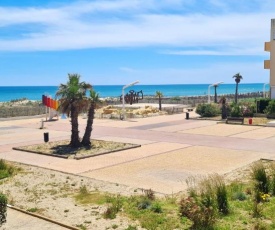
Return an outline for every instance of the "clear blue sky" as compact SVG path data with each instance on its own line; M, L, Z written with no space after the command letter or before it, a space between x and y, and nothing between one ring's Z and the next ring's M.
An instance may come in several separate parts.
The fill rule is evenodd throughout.
M122 85L138 80L143 84L187 84L214 83L220 81L227 83L234 83L232 76L239 71L243 77L243 83L262 83L269 82L269 71L263 69L263 59L269 59L269 53L263 51L264 42L270 40L270 20L275 17L275 7L274 0L127 0L91 0L87 1L67 0L0 0L0 86L35 85L56 85L67 82L67 73L79 73L83 80L95 85Z

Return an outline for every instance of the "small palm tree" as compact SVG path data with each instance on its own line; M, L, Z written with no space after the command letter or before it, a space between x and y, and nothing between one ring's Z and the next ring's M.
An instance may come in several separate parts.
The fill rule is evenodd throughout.
M235 98L235 103L237 103L238 97L238 84L240 83L241 79L243 79L241 75L239 74L241 73L238 73L234 75L233 78L235 78L236 85Z
M94 117L96 106L99 101L99 94L94 91L95 90L90 90L90 99L89 97L90 104L89 106L88 117L85 131L81 144L85 146L91 146L91 139L90 141L91 136Z
M77 74L68 74L68 78L69 78L68 82L65 84L60 84L59 88L56 94L56 97L60 97L60 101L59 110L61 110L63 114L64 113L68 114L68 115L71 119L71 137L70 146L74 147L78 147L81 146L80 139L79 141L78 119L79 112L85 105L85 98L87 89L89 89L93 87L89 84L85 82L80 82L80 78L81 76Z
M162 99L163 95L161 91L156 91L156 97L158 97L159 101L159 109L161 112L162 108Z

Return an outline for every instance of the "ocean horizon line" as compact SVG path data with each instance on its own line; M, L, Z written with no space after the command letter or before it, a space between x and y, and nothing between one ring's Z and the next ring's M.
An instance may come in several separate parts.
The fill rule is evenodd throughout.
M153 86L158 85L162 86L169 85L212 85L216 83L192 83L184 84L186 83L170 84L145 84L139 83L135 85ZM58 85L20 85L16 86L10 85L2 85L4 86L0 86L1 87L58 87ZM92 86L122 86L127 85L127 84L92 84ZM251 82L246 82L244 83L242 82L238 84L240 85L243 84L268 84L270 83L261 82L255 83L256 82L249 83ZM236 85L236 83L222 83L219 85ZM131 83L127 83L129 84Z
M145 96L149 96L156 95L156 91L161 91L164 97L174 97L178 96L182 97L191 96L204 96L209 94L212 95L214 94L214 87L210 84L170 84L152 85L148 85L136 84L124 90L125 94L129 93L129 91L133 90L136 92L141 92ZM0 102L15 100L23 98L27 98L29 100L41 100L43 94L44 95L51 96L53 99L58 89L58 86L0 86ZM116 98L120 97L122 93L123 85L93 85L93 89L98 93L100 98L105 98L109 97ZM266 91L269 90L269 86L265 83L243 83L238 85L238 93L241 94ZM216 90L217 90L218 95L224 95L235 94L236 84L232 83L228 84L224 83L218 86Z

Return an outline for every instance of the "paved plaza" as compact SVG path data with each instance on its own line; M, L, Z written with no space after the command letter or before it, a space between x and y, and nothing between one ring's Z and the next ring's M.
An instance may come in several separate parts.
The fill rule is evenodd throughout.
M12 150L13 147L34 144L43 142L43 132L49 132L50 141L70 139L70 119L61 119L44 123L45 129L39 129L41 125L41 118L0 121L0 158L8 160L92 178L103 181L121 184L136 188L150 189L163 194L170 194L180 192L186 188L185 180L190 176L199 175L206 175L210 173L216 173L223 174L239 168L262 158L275 160L275 128L271 127L227 124L207 120L185 119L185 114L169 115L135 119L123 121L119 120L95 119L92 134L92 139L108 140L138 144L142 147L80 160L58 158ZM79 117L79 124L80 135L82 135L86 124L86 119ZM190 117L195 116L194 112L190 113Z
M262 158L275 159L275 128L261 126L225 124L207 120L185 119L183 114L161 116L128 120L124 121L119 120L95 119L92 138L97 139L140 144L142 147L81 160L65 159L12 150L12 147L34 144L43 142L43 132L49 132L50 141L66 139L70 139L70 119L63 119L43 123L46 129L40 130L41 118L0 121L0 157L7 160L84 176L105 181L122 184L139 188L150 188L157 192L167 194L180 192L186 188L185 179L193 175L215 173L223 174L246 165ZM79 117L81 136L85 128L86 119Z

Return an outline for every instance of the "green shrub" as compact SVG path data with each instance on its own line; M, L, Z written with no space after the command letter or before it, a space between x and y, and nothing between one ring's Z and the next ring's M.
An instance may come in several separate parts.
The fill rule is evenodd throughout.
M230 116L235 117L252 117L256 111L256 106L255 102L247 101L243 101L236 104L237 103L232 103L230 107Z
M233 103L231 104L230 115L232 117L242 117L243 115L242 116L241 106L239 104Z
M149 209L151 205L151 201L147 199L144 199L140 201L137 206L139 210L144 209Z
M233 199L231 200L236 200L243 201L247 199L247 197L245 193L241 191L236 191L238 192L234 192L231 197Z
M275 100L270 100L269 104L268 105L264 111L264 113L268 115L273 114L275 114Z
M7 197L3 194L0 193L0 226L4 223L6 222L7 210Z
M215 212L213 207L207 207L202 200L193 198L194 197L188 197L186 198L182 198L180 201L179 206L180 206L179 210L180 214L182 217L186 217L192 221L193 223L193 229L199 229L204 228L204 229L213 227L214 224L216 220L215 216Z
M270 187L270 191L273 196L275 195L275 162L272 162L270 165L269 169L270 173L270 185L269 183Z
M171 229L171 223L167 222L167 217L164 215L158 213L150 212L149 213L147 212L140 221L141 227L144 229L152 230L165 229ZM169 228L166 226L170 224Z
M217 189L216 192L217 201L218 209L219 212L226 215L227 213L228 215L229 210L227 197L227 193L225 185L221 185L216 188Z
M256 111L256 106L255 102L251 102L246 101L242 102L239 103L241 107L241 113L243 117L253 117L253 116Z
M174 101L178 101L176 102L181 101L181 98L178 96L174 96L176 97L172 97L171 100Z
M232 200L237 200L241 201L246 200L247 197L245 192L244 191L244 187L243 183L242 183L239 181L233 181L228 187L228 188L230 195L230 196ZM248 190L247 194L251 193ZM246 189L248 189L247 187Z
M33 213L38 211L38 208L34 207L36 208L31 208L27 209L28 212L32 212Z
M259 190L259 185L258 187L256 183L255 183L252 199L252 216L256 218L260 217L262 214L262 205L260 203L262 199L261 198L261 192Z
M265 230L269 229L265 223L259 220L257 220L255 224L254 222L253 229L254 230Z
M268 194L269 190L269 180L264 166L262 162L260 161L255 163L251 166L251 177L254 183L254 189L255 193L257 191L264 194Z
M266 98L265 99L261 99L257 101L257 112L260 113L264 113L264 111L268 105L270 101L270 99Z
M215 223L216 213L221 213L225 215L229 214L228 192L223 177L217 174L213 174L199 180L193 177L191 177L186 180L188 187L188 193L189 197L181 200L180 205L180 212L181 216L184 216L193 221L194 225L194 229L209 228Z
M6 161L5 161L2 159L0 159L0 179L3 179L10 176L14 173L15 169L14 167L7 164Z
M156 202L152 204L150 209L154 212L157 213L162 213L162 208L160 203L158 202Z
M87 185L81 185L79 191L79 192L81 195L85 195L89 194L89 192L86 186Z
M150 200L155 200L155 192L151 189L148 189L144 190L144 193L146 197Z
M130 225L124 230L137 230L137 227L135 226Z
M251 166L251 178L253 183L252 202L252 216L256 218L261 217L262 213L262 205L260 204L263 200L262 197L264 194L268 194L269 188L269 180L264 166L262 162L260 161L255 163Z
M229 213L229 207L227 195L227 191L226 186L224 180L220 175L216 174L212 176L212 180L213 180L215 194L217 202L217 208L219 212L225 215Z
M113 219L115 218L117 213L122 209L123 204L123 200L121 196L120 195L116 195L118 196L109 197L107 201L109 204L109 205L106 210L103 214L103 217L107 219Z
M214 117L221 113L219 106L220 105L214 104L198 104L196 108L196 114L197 112L200 116L205 117Z
M106 219L112 219L116 218L116 216L117 212L115 210L113 206L108 206L106 210L103 214L103 217Z
M8 166L4 160L2 159L0 159L0 170L5 170L9 167Z
M152 207L152 203L155 199L155 194L153 190L149 189L147 190L143 190L144 193L145 194L137 198L136 202L136 206L138 209L139 210L151 209Z

